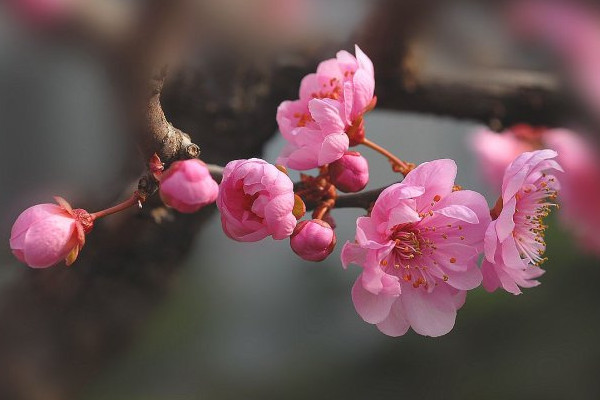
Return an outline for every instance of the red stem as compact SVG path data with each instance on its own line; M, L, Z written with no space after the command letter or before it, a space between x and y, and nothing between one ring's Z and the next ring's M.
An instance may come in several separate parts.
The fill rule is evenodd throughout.
M365 138L360 143L378 152L383 155L394 165L398 167L398 171L405 175L412 169L411 166L397 157L386 149L379 145ZM393 169L396 170L396 168Z
M102 218L103 217L123 211L135 205L137 205L140 200L140 196L136 193L128 199L121 203L117 205L104 210L99 211L91 214L92 219Z

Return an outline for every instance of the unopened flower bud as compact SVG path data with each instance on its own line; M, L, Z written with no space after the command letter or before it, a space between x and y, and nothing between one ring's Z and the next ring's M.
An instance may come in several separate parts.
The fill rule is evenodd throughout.
M57 198L58 204L41 204L30 207L19 215L12 228L10 242L11 249L16 258L33 268L44 268L49 267L65 259L67 265L71 265L76 259L85 242L85 234L91 230L93 225L93 218L87 211L80 209L73 210L65 200Z
M349 152L346 152L342 158L330 164L329 171L331 182L342 192L350 193L359 192L365 188L369 180L369 169L367 160L358 152L353 151Z
M196 158L187 160L174 162L167 171L162 174L160 185L160 196L164 203L178 211L184 213L192 213L207 205L216 201L219 189L218 185L212 178L208 169L204 163Z
M293 251L304 260L317 262L326 259L332 252L336 244L336 236L334 231L329 224L321 220L314 219L307 221L303 221L298 224L290 238L290 244Z

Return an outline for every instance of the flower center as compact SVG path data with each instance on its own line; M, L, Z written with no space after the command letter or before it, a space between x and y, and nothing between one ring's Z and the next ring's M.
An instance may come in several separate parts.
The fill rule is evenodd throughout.
M416 232L408 230L402 230L406 228L396 227L392 234L392 239L396 243L394 251L399 258L405 260L412 260L418 255L422 254L420 250L421 247L419 239Z
M415 228L413 224L405 224L394 227L389 238L395 242L395 246L390 255L386 260L382 261L382 267L386 268L390 262L393 266L393 269L389 270L388 273L393 273L401 278L404 282L411 283L414 288L422 287L428 289L428 281L432 281L431 277L427 273L424 266L419 266L419 262L418 257L423 255L423 250L429 246L420 233L419 229Z
M546 248L545 237L545 231L548 226L544 224L544 220L549 214L552 207L557 206L554 202L558 196L557 184L554 177L543 175L535 183L524 185L516 195L517 203L516 210L514 216L515 228L513 232L517 248L520 253L522 258L537 266L542 264L548 259L543 256Z
M311 113L295 113L293 117L298 119L297 126L298 127L303 127L308 126L306 125L314 120L310 114Z
M337 100L341 97L343 92L341 82L336 78L331 78L330 80L322 85L322 89L318 92L312 92L311 97L319 99L330 99Z

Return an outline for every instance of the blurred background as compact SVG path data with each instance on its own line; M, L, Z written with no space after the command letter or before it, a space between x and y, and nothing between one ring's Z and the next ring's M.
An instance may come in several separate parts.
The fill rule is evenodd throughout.
M541 286L516 297L503 292L489 294L481 288L470 292L451 333L435 340L412 333L391 339L360 319L351 302L350 289L360 270L354 266L344 271L338 258L342 243L354 237L355 220L363 210L336 210L338 249L326 262L315 264L302 261L291 252L287 241L243 244L228 240L213 209L188 218L170 213L158 222L151 212L157 204L101 221L89 237L81 259L71 268L60 266L44 271L30 270L11 255L8 243L12 223L23 209L59 194L76 206L95 210L121 199L144 169L124 109L113 62L120 54L113 49L147 1L8 0L0 7L0 243L0 399L303 399L307 398L542 399L600 399L600 315L599 311L600 251L586 238L573 234L578 224L555 213L550 220L546 269ZM487 184L471 144L472 134L486 126L500 132L519 124L570 129L595 149L600 129L600 33L600 12L589 3L473 1L444 2L343 0L203 0L186 41L187 48L168 80L163 102L168 120L192 136L202 149L202 159L215 163L258 154L273 163L284 143L276 131L275 110L281 100L295 97L302 76L314 70L318 62L357 42L375 62L380 107L366 117L367 135L402 157L416 163L438 158L455 158L459 167L458 184L485 193L491 205L498 194ZM367 149L372 178L368 188L378 188L396 180L386 161ZM590 196L589 222L598 221L598 197Z

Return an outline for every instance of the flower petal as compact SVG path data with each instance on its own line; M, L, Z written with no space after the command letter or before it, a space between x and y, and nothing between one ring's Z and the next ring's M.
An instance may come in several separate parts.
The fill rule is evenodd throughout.
M440 285L430 293L420 288L416 289L410 287L402 292L402 302L405 314L412 327L417 333L427 336L438 337L446 334L451 331L455 323L456 315L456 308L454 299L447 287Z
M410 324L404 315L404 311L401 298L400 297L395 300L392 306L389 314L387 318L383 321L377 324L377 328L383 333L389 336L394 337L398 337L403 335L409 330Z
M377 295L367 291L362 285L362 274L354 284L352 290L352 299L357 312L367 323L376 324L382 322L388 317L392 305L397 298L395 297L381 294Z

